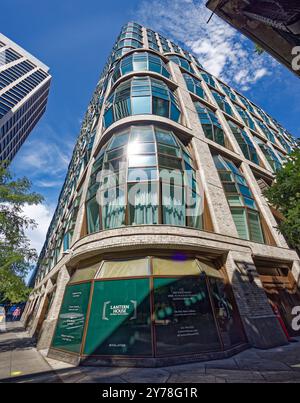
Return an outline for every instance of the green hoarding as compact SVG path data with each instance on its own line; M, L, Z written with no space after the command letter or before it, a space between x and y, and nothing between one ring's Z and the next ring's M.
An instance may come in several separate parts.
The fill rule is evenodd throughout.
M204 351L217 350L221 348L215 321L205 279L198 277L184 277L180 278L154 278L154 303L156 346L157 356L177 354L191 354Z
M81 346L83 335L91 287L91 283L83 283L75 285L71 285L67 287L58 320L58 321L56 330L51 347L75 353L80 353Z
M151 329L150 300L150 279L127 279L125 280L112 280L95 282L92 304L84 351L84 355L105 355L112 356L117 355L148 356L152 356Z

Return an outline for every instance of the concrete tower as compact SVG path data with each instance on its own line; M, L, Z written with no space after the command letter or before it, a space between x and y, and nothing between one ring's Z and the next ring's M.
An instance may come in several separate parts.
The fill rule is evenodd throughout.
M22 145L45 111L47 103L51 78L48 67L5 36L0 33L0 161L6 160L11 161L14 157Z

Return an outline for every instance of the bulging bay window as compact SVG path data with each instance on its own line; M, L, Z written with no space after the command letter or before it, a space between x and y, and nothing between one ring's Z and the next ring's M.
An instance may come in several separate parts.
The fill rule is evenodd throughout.
M176 94L167 86L167 84L160 80L148 77L135 77L120 84L107 101L104 116L104 124L107 129L113 122L132 115L151 114L165 117L177 122L179 121L181 113L179 107Z
M236 104L235 105L235 106L244 123L246 124L246 126L255 131L256 131L256 129L254 121L248 112L247 112L242 108Z
M229 115L233 116L233 112L231 107L229 103L227 102L226 97L222 95L218 92L214 90L211 90L214 97L218 105L222 110L223 111Z
M190 62L183 57L176 55L172 55L168 56L168 58L169 60L174 62L175 63L179 66L183 68L191 73L195 74L195 73L191 65L190 66Z
M254 139L259 146L267 160L271 167L273 171L274 172L275 172L281 169L282 165L280 160L276 154L273 150L272 147L267 144L259 138L255 136Z
M249 240L261 243L265 242L262 228L261 217L252 193L242 173L233 162L219 155L215 155L214 160L230 207L231 213L237 229L240 238Z
M207 138L225 147L227 142L225 136L223 129L216 114L210 108L199 102L195 102L194 104L201 124L205 135Z
M86 206L87 222L87 232L91 233L107 229L120 227L126 225L161 224L192 227L201 229L203 225L202 213L203 209L203 200L196 178L196 170L190 152L178 139L173 132L150 126L132 126L128 130L114 135L108 143L102 148L95 161L92 172Z
M183 76L185 80L187 87L189 91L204 99L206 99L207 98L205 92L203 88L202 89L201 81L188 74L184 73Z
M250 138L246 132L246 131L231 121L229 119L228 123L245 157L247 159L259 165L259 159L255 148Z
M119 78L127 74L132 72L147 71L151 71L162 75L167 78L170 78L170 74L167 67L161 58L158 56L148 52L136 52L124 58L116 65L114 73L112 77L112 83L116 82Z

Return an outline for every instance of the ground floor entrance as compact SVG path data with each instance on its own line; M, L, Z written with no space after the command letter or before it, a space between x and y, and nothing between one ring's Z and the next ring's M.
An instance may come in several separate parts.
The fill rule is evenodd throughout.
M93 266L77 270L72 277L66 289L52 344L52 350L63 351L83 357L132 357L157 358L175 356L188 356L205 352L224 351L246 343L246 339L230 285L227 279L226 272L212 263L195 258L176 257L166 258L150 256L139 259L115 260L104 261Z
M295 281L290 269L287 265L282 265L271 262L258 262L256 265L259 275L268 298L274 312L278 317L278 318L289 337L300 336L300 331L293 327L293 322L296 315L292 313L295 307L300 307L300 291Z

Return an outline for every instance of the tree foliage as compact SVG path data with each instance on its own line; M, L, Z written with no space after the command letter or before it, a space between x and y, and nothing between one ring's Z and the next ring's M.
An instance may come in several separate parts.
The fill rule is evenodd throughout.
M282 223L280 223L278 228L286 238L290 245L295 248L300 249L300 149L298 149L289 156L287 161L282 169L278 171L274 184L267 190L265 194L271 204L273 204L276 209L281 212L285 219Z
M24 280L30 269L37 257L36 251L30 247L30 243L25 234L26 230L36 226L35 221L25 216L23 212L24 205L34 205L39 204L42 200L42 196L36 193L30 191L31 183L27 178L15 179L4 162L0 166L0 301L4 300L16 303L25 300L28 295L29 291L25 284Z

